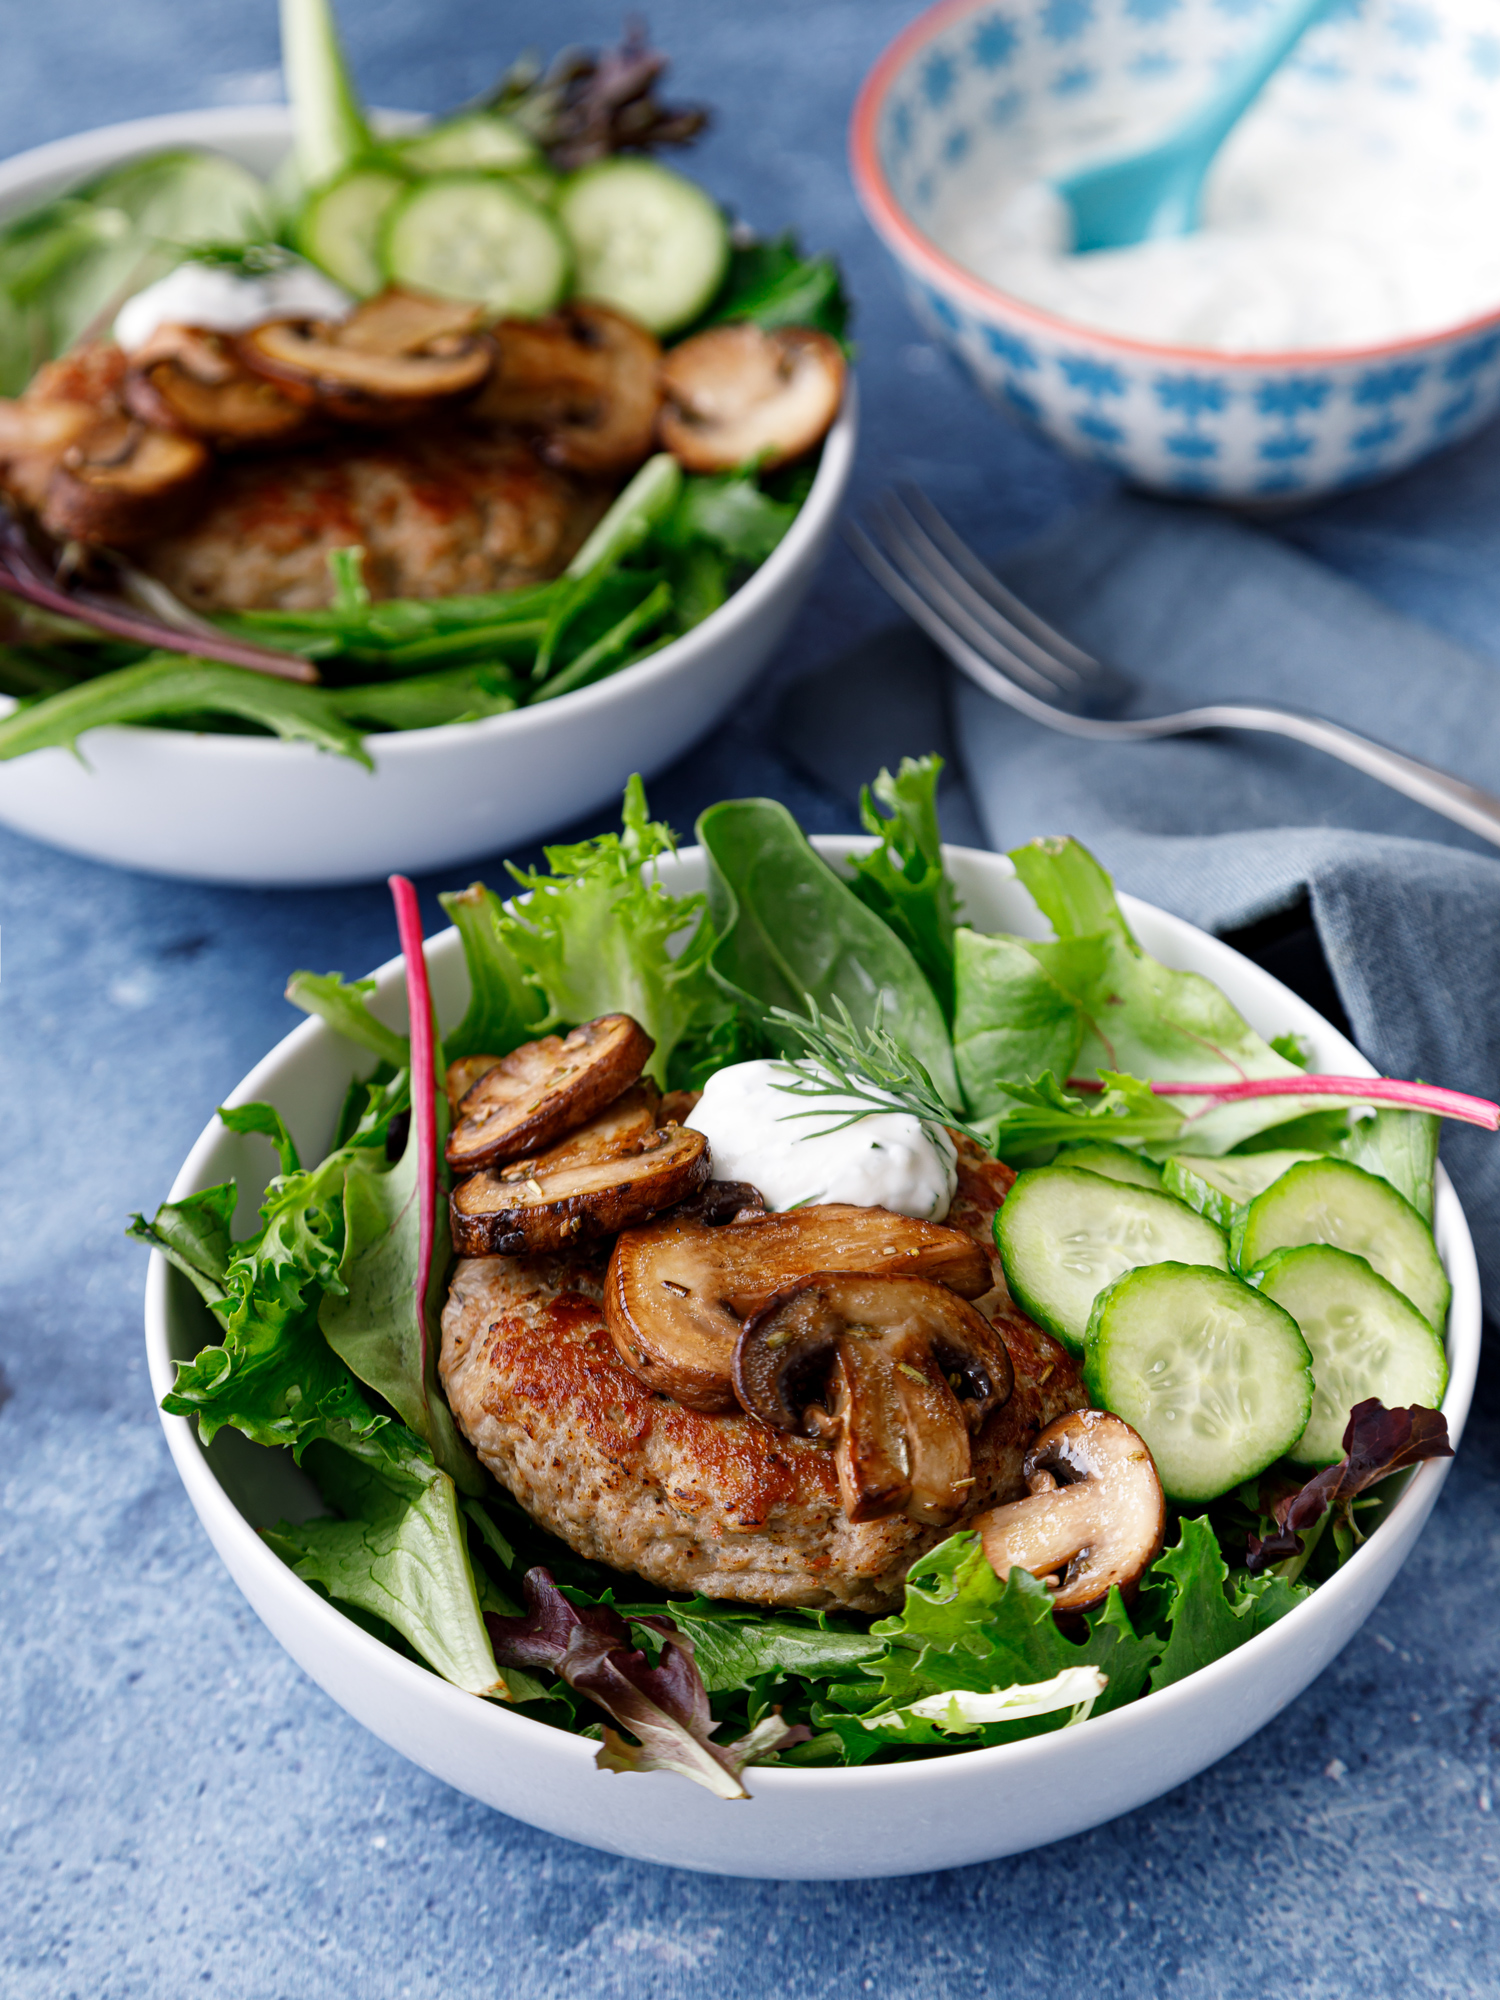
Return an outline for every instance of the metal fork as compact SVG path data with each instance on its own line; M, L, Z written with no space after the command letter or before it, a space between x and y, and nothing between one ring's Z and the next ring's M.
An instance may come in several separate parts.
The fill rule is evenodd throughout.
M1499 846L1500 797L1313 713L1263 702L1217 702L1163 716L1138 718L1114 715L1136 692L1131 682L1066 639L1003 586L916 487L882 493L859 525L846 525L846 539L871 573L972 683L1030 719L1067 735L1097 741L1141 741L1223 729L1242 729L1285 737L1325 752Z

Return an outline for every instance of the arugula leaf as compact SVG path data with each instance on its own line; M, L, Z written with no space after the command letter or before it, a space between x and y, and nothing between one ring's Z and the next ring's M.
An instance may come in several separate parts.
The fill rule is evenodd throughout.
M953 1039L958 1078L974 1119L997 1117L1016 1108L1015 1089L1047 1074L1067 1078L1073 1074L1084 1031L1080 1011L1020 940L1004 936L985 936L964 927L955 936L955 1001Z
M1173 970L1144 954L1121 914L1108 875L1079 842L1043 838L1011 852L1018 875L1056 931L1057 943L1026 945L1080 1012L1085 1028L1076 1071L1082 1077L1124 1072L1149 1080L1224 1082L1298 1074L1298 1066L1275 1052L1240 1016L1223 993L1203 975ZM1179 1099L1185 1122L1176 1149L1206 1154L1219 1154L1266 1126L1285 1121L1298 1100L1249 1100L1204 1108Z
M139 1214L133 1215L125 1233L162 1253L173 1266L184 1274L211 1309L224 1302L226 1273L233 1253L231 1230L237 1199L237 1187L231 1180L178 1202L160 1205L150 1224Z
M853 892L903 940L926 976L951 1026L955 1010L955 938L959 900L944 867L935 793L944 760L936 755L918 759L904 758L894 779L886 768L861 793L861 820L867 832L879 836L881 845L869 855L853 858ZM887 809L887 816L876 811L876 802Z
M1234 1650L1294 1608L1310 1594L1310 1588L1275 1576L1231 1576L1207 1516L1184 1516L1181 1521L1179 1542L1158 1559L1151 1573L1168 1581L1172 1593L1164 1615L1170 1629L1160 1659L1150 1673L1151 1690L1159 1691Z
M488 662L450 667L443 671L364 686L327 689L326 700L335 713L349 723L365 729L396 731L442 726L508 713L517 708L521 699L518 681L502 666Z
M515 910L494 915L496 929L526 976L546 997L548 1012L534 1027L540 1033L618 1010L632 1014L656 1043L648 1071L666 1086L674 1053L686 1036L724 1022L734 1010L710 979L707 960L715 937L704 921L704 896L671 896L649 865L676 845L667 826L649 819L642 780L633 775L624 794L622 833L545 850L549 873L509 869L528 899ZM668 946L685 932L692 934L686 947L674 958Z
M531 1038L547 1006L542 996L527 980L522 966L503 935L505 914L499 898L481 882L472 883L467 890L440 894L439 900L459 932L470 983L469 1004L461 1023L443 1039L448 1061L482 1053L502 1057Z
M741 1740L721 1746L710 1740L716 1729L704 1684L694 1661L694 1642L668 1618L653 1614L636 1619L663 1639L656 1666L649 1665L644 1652L631 1648L629 1627L619 1613L607 1606L575 1608L559 1591L545 1568L532 1568L522 1579L528 1614L523 1618L487 1617L486 1622L501 1664L553 1671L638 1738L634 1746L606 1726L596 1762L600 1769L619 1771L673 1770L727 1800L746 1797L740 1774L748 1763L809 1736L806 1727L789 1728L773 1713Z
M767 328L790 325L811 326L842 338L850 312L837 264L827 255L803 259L794 233L788 232L779 237L733 248L724 284L711 305L703 323L708 325L746 319Z
M219 714L253 722L287 740L300 740L374 768L355 730L342 720L323 689L294 684L249 669L173 654L151 654L145 659L32 702L0 721L0 762L45 747L75 748L78 737L90 729L113 724L147 724L174 717Z
M329 1595L385 1620L445 1679L475 1695L510 1694L495 1661L481 1612L453 1481L442 1471L414 1460L398 1472L375 1470L327 1444L313 1444L306 1460L322 1494L345 1518L278 1524L270 1540L299 1577L326 1590Z
M339 1034L374 1053L395 1069L405 1069L409 1059L408 1039L378 1021L369 1009L365 997L375 991L375 981L369 977L346 982L340 972L321 974L300 971L293 974L285 990L285 997L302 1011L320 1017Z
M818 856L787 809L772 799L720 802L701 815L696 827L709 859L708 911L716 936L707 961L721 988L763 1025L773 1042L785 1051L788 1038L771 1023L771 1009L806 1014L808 998L830 1016L842 1000L856 1029L899 1021L903 1039L949 1103L958 1108L958 1085L946 1022L926 977L905 945Z
M412 1121L400 1162L388 1168L380 1157L361 1152L350 1160L344 1183L344 1247L335 1285L324 1294L317 1325L329 1345L359 1379L387 1401L430 1449L436 1462L466 1493L479 1494L485 1487L484 1475L457 1429L437 1379L437 1341L424 1339L414 1296L420 1228L416 1121ZM438 1201L433 1261L426 1305L427 1325L434 1326L440 1313L451 1252L446 1201Z

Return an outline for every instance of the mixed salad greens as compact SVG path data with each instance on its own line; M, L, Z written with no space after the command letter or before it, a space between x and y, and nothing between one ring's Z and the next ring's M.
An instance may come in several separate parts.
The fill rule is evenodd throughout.
M265 1531L278 1554L364 1628L463 1688L599 1741L605 1769L674 1769L732 1798L747 1762L846 1766L1009 1743L1121 1707L1218 1659L1296 1608L1382 1518L1400 1470L1449 1449L1443 1417L1431 1406L1391 1407L1358 1383L1381 1378L1380 1339L1342 1355L1337 1436L1300 1450L1306 1397L1267 1445L1257 1416L1229 1429L1251 1456L1200 1491L1173 1490L1173 1453L1149 1435L1172 1506L1163 1550L1128 1605L1119 1594L1064 1629L1045 1585L1017 1567L997 1577L973 1532L956 1532L914 1564L899 1613L881 1620L674 1598L571 1553L490 1480L456 1429L436 1379L437 1323L450 1257L440 1185L444 1065L613 1010L629 1011L655 1040L657 1082L692 1089L724 1064L782 1051L804 1077L974 1133L1024 1173L999 1215L1000 1233L1027 1183L1074 1193L1048 1220L1054 1257L1032 1250L1030 1307L1096 1371L1100 1313L1142 1280L1186 1270L1299 1327L1260 1287L1288 1244L1338 1244L1337 1200L1314 1228L1272 1227L1253 1264L1227 1246L1218 1215L1245 1238L1279 1155L1349 1175L1421 1230L1432 1211L1437 1109L1495 1127L1498 1108L1420 1086L1306 1077L1296 1042L1265 1043L1208 980L1153 961L1132 937L1104 871L1073 841L1038 841L1011 857L1055 938L988 937L967 926L941 851L935 803L937 758L881 774L864 806L875 844L841 872L821 860L785 808L770 800L725 801L700 817L708 894L673 896L653 866L674 844L632 779L620 833L548 851L545 871L512 871L521 899L509 906L482 884L442 899L459 930L471 988L463 1020L434 1025L412 893L396 883L414 1032L409 1042L368 1011L369 982L299 972L287 994L375 1058L350 1091L326 1160L304 1167L276 1109L257 1103L220 1112L230 1130L265 1134L281 1158L252 1237L232 1241L233 1182L167 1205L131 1227L193 1283L218 1327L164 1400L210 1439L225 1425L296 1456L331 1512ZM1186 1265L1156 1257L1150 1234L1095 1232L1119 1254L1096 1263L1095 1324L1081 1338L1057 1293L1064 1263L1115 1199L1143 1197L1224 1250ZM1441 1352L1440 1331L1354 1251L1332 1248L1354 1282L1384 1287L1376 1306ZM1311 1343L1332 1282L1325 1273L1305 1322Z
M761 242L732 232L726 214L693 182L648 155L653 147L690 141L705 114L661 106L653 91L665 63L634 35L613 55L566 54L544 72L520 64L485 98L417 132L378 130L359 101L325 0L284 0L283 40L295 119L295 151L269 186L224 156L185 148L132 160L0 226L0 393L18 395L41 363L107 331L125 300L187 261L265 275L301 255L360 298L392 283L481 306L487 318L536 316L577 295L620 310L673 342L715 327L810 328L842 340L849 310L831 258L803 256L791 235ZM663 452L640 469L561 578L478 596L370 601L357 546L331 557L336 596L328 611L262 611L202 620L122 559L109 566L114 623L95 622L94 593L21 589L29 566L14 536L0 576L0 692L19 704L0 724L0 759L73 743L84 730L110 723L276 735L368 762L364 735L476 720L583 688L648 656L708 618L773 551L798 513L816 473L816 453L775 469L755 459L725 470L684 472ZM316 687L273 677L236 645L312 663Z

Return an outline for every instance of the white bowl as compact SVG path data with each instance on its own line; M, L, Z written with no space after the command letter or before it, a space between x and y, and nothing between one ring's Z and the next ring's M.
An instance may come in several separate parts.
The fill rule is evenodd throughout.
M1500 309L1427 335L1334 350L1241 354L1134 339L1064 318L983 281L948 253L945 209L956 191L1027 175L1048 143L1065 136L1080 159L1098 151L1101 114L1128 109L1144 136L1164 132L1213 89L1226 59L1263 33L1265 9L1241 0L1149 0L1097 8L1069 0L939 0L898 35L865 79L850 127L852 174L865 212L899 267L916 314L992 401L1073 454L1114 468L1145 487L1181 496L1280 504L1383 478L1472 433L1500 410ZM1495 22L1494 0L1446 0L1442 9L1332 7L1267 91L1263 114L1296 131L1338 119L1352 149L1417 157L1440 131L1481 156L1497 143L1494 87L1477 85Z
M190 1419L163 1414L169 1448L206 1532L252 1606L292 1656L331 1697L389 1745L449 1784L526 1822L597 1848L651 1862L714 1873L784 1879L849 1878L924 1872L1013 1854L1086 1830L1157 1797L1224 1756L1291 1702L1349 1640L1396 1574L1433 1505L1451 1461L1424 1462L1371 1539L1307 1603L1215 1665L1110 1716L1032 1741L929 1762L836 1771L763 1768L748 1774L753 1801L741 1810L671 1775L619 1776L596 1770L593 1744L460 1692L375 1640L295 1576L260 1540L255 1528L323 1511L313 1490L288 1458L224 1431L206 1452ZM1371 1074L1359 1053L1309 1006L1229 947L1180 920L1126 896L1121 902L1144 947L1171 965L1208 974L1264 1035L1290 1031L1307 1037L1319 1070ZM269 1099L286 1117L304 1159L322 1156L351 1077L369 1065L320 1022L310 1021L285 1038L231 1095L230 1103ZM1480 1296L1473 1248L1458 1199L1440 1169L1435 1235L1454 1290L1448 1332L1451 1377L1443 1408L1456 1445L1468 1413L1480 1349ZM144 1315L150 1373L157 1401L215 1328L186 1280L152 1255ZM1045 935L1043 924L1004 856L949 848L948 862L971 919L981 928ZM229 1134L215 1120L197 1142L170 1193L175 1200L233 1176L241 1182L240 1231L247 1231L273 1162L266 1141ZM427 946L439 1020L460 1016L468 987L457 933L449 929ZM393 1026L405 1029L404 965L395 958L378 971L376 1008ZM662 864L672 890L698 890L706 874L700 848ZM836 837L815 843L828 860L870 847L869 840Z
M85 765L64 748L37 752L0 766L0 822L55 846L122 866L195 879L270 886L344 883L437 868L524 844L608 802L636 770L648 777L668 765L717 722L766 663L805 597L828 542L851 468L857 433L857 399L852 383L824 449L811 492L786 537L744 587L703 623L635 668L535 707L464 724L370 736L373 774L347 759L276 739L132 727L94 729L79 742ZM213 146L267 175L288 149L290 115L280 106L185 113L126 123L37 148L0 166L0 215L27 206L121 159L169 145Z

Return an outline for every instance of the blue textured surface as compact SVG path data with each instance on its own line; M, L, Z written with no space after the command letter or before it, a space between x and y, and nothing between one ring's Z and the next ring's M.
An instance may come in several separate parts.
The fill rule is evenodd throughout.
M208 1548L171 1469L149 1397L139 1336L143 1256L119 1235L124 1214L159 1200L211 1108L296 1017L279 996L293 966L365 968L395 949L384 892L266 895L166 884L86 865L0 834L6 980L0 992L0 1360L0 1597L7 1636L0 1668L0 1991L19 2000L149 2000L201 1991L262 2000L398 1996L751 2000L1035 1993L1300 1999L1493 1993L1500 1912L1500 1833L1490 1798L1500 1736L1493 1579L1500 1550L1500 1399L1489 1382L1432 1525L1371 1624L1320 1682L1233 1758L1139 1814L1067 1845L999 1864L900 1882L788 1885L714 1880L630 1865L541 1835L452 1794L385 1751L306 1682L251 1615ZM856 80L906 11L882 0L759 0L754 8L658 0L652 27L677 56L679 85L721 105L720 130L701 154L704 176L764 226L790 221L844 255L861 299L865 490L895 472L919 478L981 546L1012 542L1099 484L983 410L916 332L848 194L841 135ZM0 141L8 150L94 123L251 91L276 57L269 3L59 0L7 13ZM1415 615L1494 648L1495 570L1482 501L1500 482L1500 449L1485 440L1402 486L1304 519L1296 538ZM797 778L775 750L772 691L889 619L842 552L831 561L767 688L654 793L679 826L716 795L770 789L819 827L848 825L847 808ZM610 33L612 7L362 7L345 0L355 54L374 96L436 108L486 81L491 47Z

